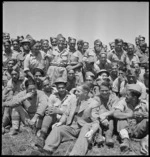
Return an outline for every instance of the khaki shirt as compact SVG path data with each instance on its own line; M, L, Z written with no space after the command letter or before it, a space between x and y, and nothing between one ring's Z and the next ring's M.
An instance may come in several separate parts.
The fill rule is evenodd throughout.
M109 59L112 63L113 62L119 63L120 61L124 63L127 63L125 62L126 60L126 54L127 52L123 50L122 51L122 52L119 56L116 52L114 48L111 52L111 56L110 54Z
M43 67L45 67L45 58L46 54L42 51L40 51L37 56L34 55L30 52L26 57L24 61L24 71L29 71L27 70L31 71L32 74L33 72L33 70L41 65Z
M134 63L140 63L139 57L135 54L133 54L132 58L128 58L130 57L127 55L126 56L126 64L127 68L131 68L129 67Z
M4 50L3 52L3 67L7 67L7 62L8 64L9 59L17 59L17 55L20 54L18 52L14 51L11 50L11 53L7 54L6 54Z
M69 53L65 48L61 53L58 48L59 47L55 47L53 51L52 52L52 63L60 64L61 63L65 63L63 62L67 63L68 62L69 54Z
M58 108L62 111L66 113L67 115L69 111L68 112L69 107L71 104L75 104L77 100L75 95L70 93L67 93L65 97L64 96L63 100L61 100L59 94L57 93L53 93L55 94L51 94L48 100L48 106L54 106ZM58 120L61 116L59 115L57 115Z
M7 102L7 106L13 107L17 107L17 106L21 105L25 108L28 113L33 114L37 113L38 115L43 116L44 116L46 108L47 108L48 104L48 102L46 96L43 91L41 91L37 90L37 95L36 95L31 99L24 100L24 96L26 95L26 90L19 92L17 95L13 96L12 100Z

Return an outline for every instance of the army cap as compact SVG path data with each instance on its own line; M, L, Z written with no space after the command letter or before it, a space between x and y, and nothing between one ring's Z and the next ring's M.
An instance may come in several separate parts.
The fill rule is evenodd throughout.
M54 83L56 85L63 83L66 84L67 82L65 79L60 77L59 79L58 77Z
M132 90L136 91L140 93L142 93L142 87L141 89L140 85L136 84L128 84L127 87L128 90Z

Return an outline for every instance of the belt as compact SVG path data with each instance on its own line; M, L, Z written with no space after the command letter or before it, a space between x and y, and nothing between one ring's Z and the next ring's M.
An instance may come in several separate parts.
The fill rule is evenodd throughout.
M60 63L60 64L55 63L51 63L50 66L54 66L61 67L66 67L67 65L68 64L64 64Z

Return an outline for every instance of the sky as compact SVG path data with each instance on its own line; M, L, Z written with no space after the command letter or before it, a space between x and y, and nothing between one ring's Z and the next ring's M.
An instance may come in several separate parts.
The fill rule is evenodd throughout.
M11 38L15 38L19 35L25 36L29 34L36 40L44 39L48 39L51 37L55 37L61 33L64 37L68 38L69 36L77 39L82 39L90 43L90 47L93 47L94 40L99 39L105 44L114 41L115 38L120 38L127 42L135 44L135 39L138 35L142 35L146 37L146 41L149 46L149 2L55 2L23 2L3 2L3 32L9 32L11 37Z

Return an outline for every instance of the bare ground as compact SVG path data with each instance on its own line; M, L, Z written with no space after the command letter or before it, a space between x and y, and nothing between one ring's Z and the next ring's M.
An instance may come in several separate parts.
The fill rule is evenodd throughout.
M30 155L31 151L35 148L32 147L32 144L35 140L35 136L33 135L33 131L31 131L31 129L26 127L22 127L20 133L17 135L12 136L7 133L3 135L2 136L2 145L1 149L2 151L2 155ZM110 156L131 155L142 155L140 152L140 145L139 141L131 141L131 150L128 154L124 154L120 152L119 141L118 143L117 136L114 136L115 144L113 148L110 148L104 144L104 145L99 148L97 146L93 146L87 153L87 157L88 155L97 156L95 155L104 156ZM64 156L68 155L71 150L72 150L74 143L73 141L70 141L62 143L54 153L53 155L55 156L60 155Z

